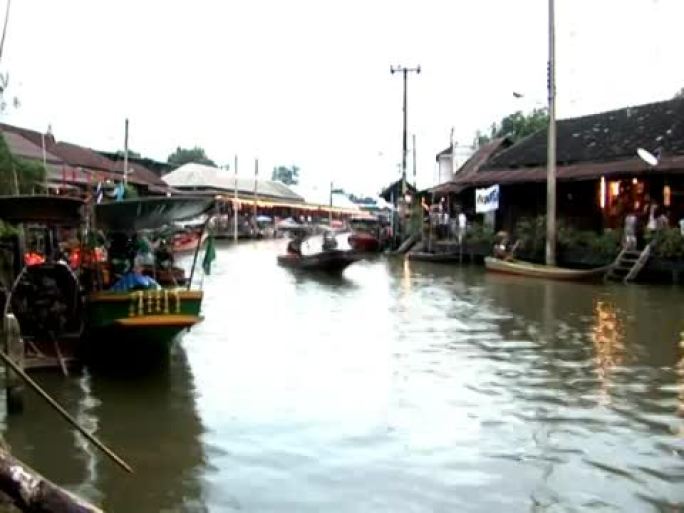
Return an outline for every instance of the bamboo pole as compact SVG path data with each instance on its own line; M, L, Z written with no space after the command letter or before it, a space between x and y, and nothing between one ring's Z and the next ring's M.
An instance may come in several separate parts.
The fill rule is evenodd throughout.
M202 230L201 230L197 247L195 249L190 275L187 286L187 290L191 289L195 269L198 257L202 244L202 238L204 234L209 221L209 219L202 225Z
M0 358L39 395L69 423L106 455L129 473L133 473L132 468L122 459L95 436L82 427L66 410L46 392L18 365L3 351L0 351Z

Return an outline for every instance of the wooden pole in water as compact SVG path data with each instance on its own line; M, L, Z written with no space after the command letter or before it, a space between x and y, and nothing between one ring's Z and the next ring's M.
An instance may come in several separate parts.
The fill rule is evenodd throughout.
M69 423L81 433L85 437L111 459L129 473L133 473L132 469L128 464L96 437L84 428L58 403L34 381L31 377L26 374L24 370L7 355L4 351L0 351L0 358L39 395Z
M194 273L199 253L202 243L202 238L204 235L209 219L203 224L197 247L195 249L191 271L187 286L187 290L191 289Z
M547 205L546 250L546 264L550 266L556 266L556 130L555 107L555 23L554 0L549 0L548 6L549 44L548 77L548 104L549 116L547 166Z
M238 158L237 153L234 158L234 196L233 207L234 229L234 233L233 238L236 243L238 242Z
M329 226L332 230L332 221L333 195L333 183L331 180L330 184L329 201Z
M12 314L7 314L4 319L3 333L4 341L4 350L23 370L25 350L20 334L20 328L16 317ZM23 395L23 385L18 375L12 369L8 364L6 367L5 379L7 412L10 414L22 412L24 408Z

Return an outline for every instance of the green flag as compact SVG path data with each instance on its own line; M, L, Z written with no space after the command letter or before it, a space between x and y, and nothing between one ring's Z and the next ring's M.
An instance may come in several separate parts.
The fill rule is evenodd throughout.
M214 244L214 239L212 235L209 235L206 242L206 247L204 257L202 264L203 270L206 275L210 275L212 262L216 258L216 254Z

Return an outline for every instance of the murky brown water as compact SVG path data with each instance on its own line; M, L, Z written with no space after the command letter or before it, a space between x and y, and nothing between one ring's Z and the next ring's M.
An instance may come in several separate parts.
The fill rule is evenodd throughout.
M168 369L152 376L128 380L86 375L68 380L52 375L39 376L42 383L136 468L136 476L128 476L87 446L34 397L29 397L26 414L5 420L5 433L16 454L45 475L115 512L228 511L451 512L684 511L684 309L682 288L564 284L484 274L483 270L379 259L355 264L338 280L299 276L274 265L284 240L221 248L212 275L204 280L206 322L185 336Z

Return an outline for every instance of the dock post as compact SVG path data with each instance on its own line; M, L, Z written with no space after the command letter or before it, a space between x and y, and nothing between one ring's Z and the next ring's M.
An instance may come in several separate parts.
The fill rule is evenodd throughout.
M2 334L5 352L20 368L24 369L24 344L21 338L19 323L13 314L7 314L4 319ZM7 412L11 414L16 413L20 413L24 410L23 391L23 382L17 374L7 365L5 365L5 384L6 392Z

